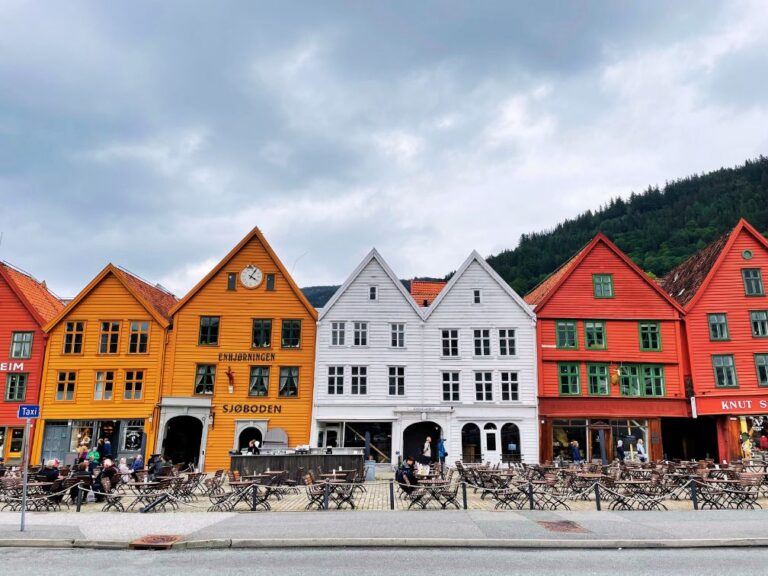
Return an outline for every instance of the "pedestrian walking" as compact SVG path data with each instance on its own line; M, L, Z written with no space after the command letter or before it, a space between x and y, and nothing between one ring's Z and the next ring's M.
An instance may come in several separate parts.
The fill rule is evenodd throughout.
M426 465L430 464L432 460L432 451L431 444L432 440L430 436L427 436L422 450L422 463Z
M616 449L616 454L619 461L623 463L625 459L625 452L623 446L623 441L618 439Z
M438 441L438 445L437 447L438 453L438 457L440 464L440 468L441 474L444 478L445 465L445 461L448 454L445 445L445 439L441 437Z
M645 448L644 443L642 438L637 440L637 453L639 461L643 463L647 461L646 449Z

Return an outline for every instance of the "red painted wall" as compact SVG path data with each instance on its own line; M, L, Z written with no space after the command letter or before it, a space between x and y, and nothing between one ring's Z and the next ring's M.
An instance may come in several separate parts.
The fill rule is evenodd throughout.
M26 393L25 404L37 404L39 394L45 343L45 336L37 322L0 274L0 343L0 369L4 363L24 363L23 370L16 369L10 370L0 370L0 426L23 427L25 421L16 419L19 402L5 402L6 375L9 371L18 372L25 372L29 374ZM10 352L12 333L16 331L34 331L31 359L10 359Z
M734 397L762 394L768 395L768 389L758 387L754 353L768 353L768 338L756 338L752 336L750 317L750 310L768 310L768 296L745 296L741 268L761 268L764 286L768 287L768 250L746 230L741 230L719 268L699 298L687 311L686 324L691 362L691 370L696 396L711 396ZM716 388L711 356L714 354L733 354L736 368L738 388ZM708 313L727 313L730 341L709 341ZM750 250L754 256L746 261L742 256L743 250ZM711 413L726 413L721 410Z
M593 416L685 416L687 412L684 385L687 363L681 312L642 278L603 242L599 241L569 275L554 295L535 311L538 317L540 414L542 415L582 417ZM665 370L665 398L628 398L619 396L619 385L610 385L610 398L589 396L586 363L608 363L612 369L622 363L661 364ZM557 362L580 362L581 397L560 397ZM658 352L640 352L639 320L660 321L662 350ZM583 320L602 320L606 322L606 350L586 350ZM578 349L556 349L556 320L577 320ZM615 298L606 299L594 298L592 274L612 274Z

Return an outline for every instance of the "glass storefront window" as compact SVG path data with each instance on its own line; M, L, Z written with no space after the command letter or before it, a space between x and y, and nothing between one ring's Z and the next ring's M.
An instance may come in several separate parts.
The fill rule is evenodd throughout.
M351 448L364 448L365 433L369 431L370 435L371 454L377 462L391 462L392 422L345 422L344 427L344 447Z
M570 446L570 442L574 440L578 443L582 458L584 460L587 456L587 420L578 419L574 420L554 420L552 429L553 455L553 460L562 462L567 461L572 461Z
M14 454L22 452L23 445L24 429L22 428L11 428L10 441L9 452Z
M631 453L636 453L637 440L642 438L647 454L650 449L648 434L648 421L636 419L623 419L619 420L611 420L609 423L611 427L613 445L615 446L618 440L622 440L627 459L629 459Z
M129 420L124 427L122 439L119 450L133 452L137 452L141 449L142 437L144 426L144 420Z
M78 447L83 446L90 448L94 446L95 442L93 439L95 426L95 421L74 421L72 424L72 429L70 445L70 451L72 452L76 451Z

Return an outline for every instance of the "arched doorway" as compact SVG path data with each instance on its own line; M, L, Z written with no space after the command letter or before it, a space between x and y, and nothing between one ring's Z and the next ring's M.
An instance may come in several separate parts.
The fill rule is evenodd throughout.
M185 467L190 464L197 466L199 458L203 428L202 421L192 416L177 416L170 419L167 424L163 442L163 454L174 464L181 464Z
M464 425L461 432L462 442L462 461L466 463L482 462L481 441L481 436L479 427L473 423L469 423Z
M437 461L437 441L441 434L441 427L433 421L423 421L411 425L406 428L403 433L403 449L402 453L403 459L409 456L413 456L417 461L421 461L421 456L425 441L427 437L431 437L431 443L432 461Z
M260 448L263 444L263 439L261 430L255 427L247 427L240 432L238 439L238 450L242 450L247 448L251 440L256 440Z
M519 429L517 425L513 423L505 423L501 429L501 440L502 462L521 462L520 434Z

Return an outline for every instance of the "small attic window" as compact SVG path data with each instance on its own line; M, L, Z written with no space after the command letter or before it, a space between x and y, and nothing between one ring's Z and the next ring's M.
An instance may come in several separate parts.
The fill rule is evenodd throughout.
M429 305L429 301L428 299L424 299L423 301L423 305L424 307L428 307Z
M747 260L751 260L753 257L753 252L747 249L742 252L742 255L743 259Z
M476 304L480 304L481 302L481 290L479 289L474 289L473 292L473 303Z
M378 291L377 286L370 286L369 289L369 300L372 301L376 301L378 298Z
M266 290L269 291L274 291L275 289L275 273L271 273L266 275Z
M227 275L227 290L229 291L233 291L237 288L236 287L237 274L233 272L229 272Z

